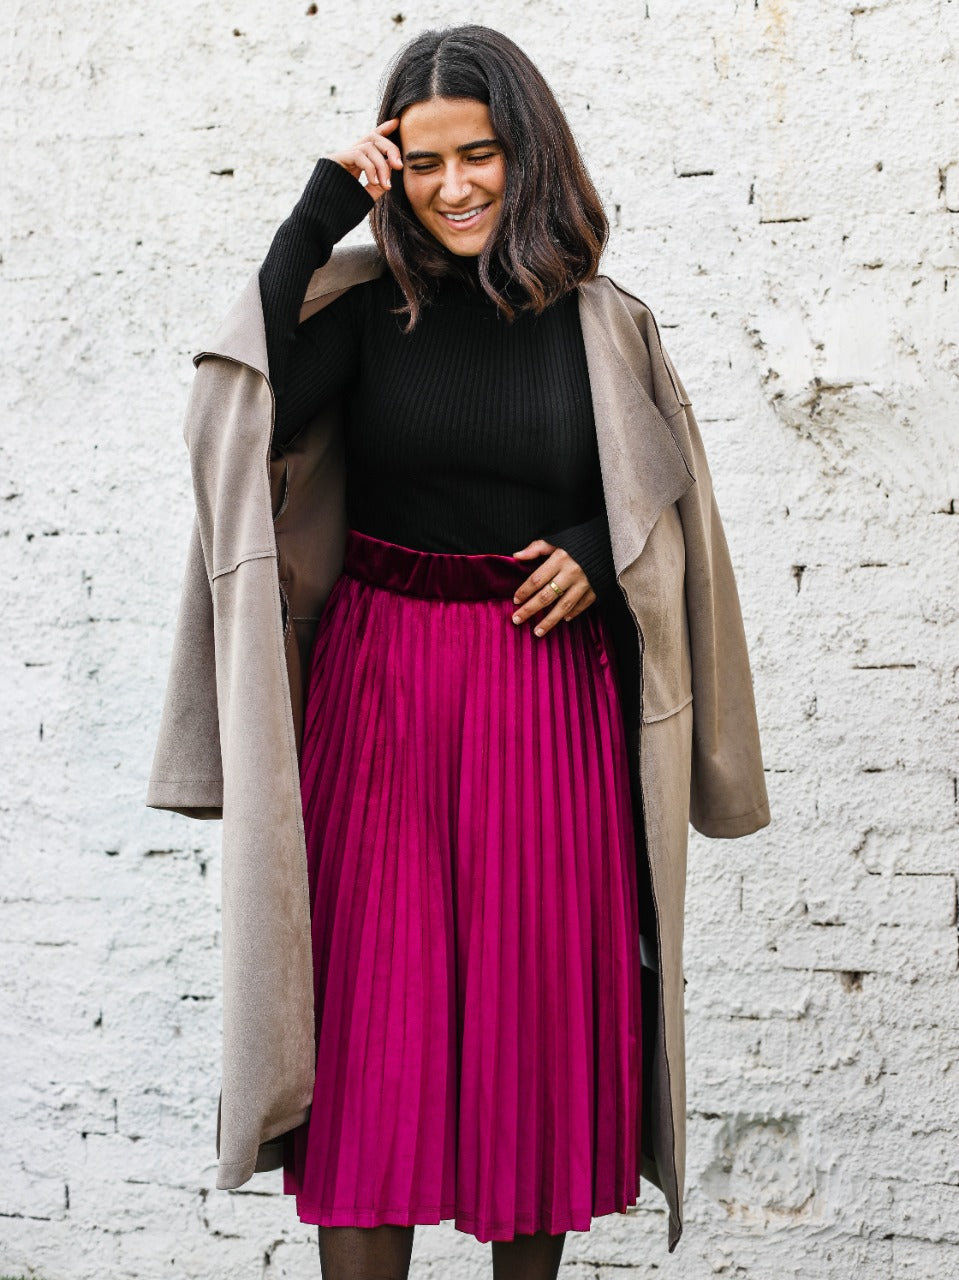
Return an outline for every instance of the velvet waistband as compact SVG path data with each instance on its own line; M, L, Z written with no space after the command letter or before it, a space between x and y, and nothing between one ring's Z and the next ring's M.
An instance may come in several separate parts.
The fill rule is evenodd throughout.
M380 539L353 529L348 529L343 570L353 577L396 592L420 597L453 600L510 599L515 591L545 557L523 560L507 555L491 553L471 554L424 551Z

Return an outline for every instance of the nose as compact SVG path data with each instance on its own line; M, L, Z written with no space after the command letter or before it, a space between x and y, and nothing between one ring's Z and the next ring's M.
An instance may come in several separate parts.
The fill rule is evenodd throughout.
M467 178L458 165L454 164L447 167L444 172L440 193L441 199L448 203L453 204L466 198L470 190L470 184Z

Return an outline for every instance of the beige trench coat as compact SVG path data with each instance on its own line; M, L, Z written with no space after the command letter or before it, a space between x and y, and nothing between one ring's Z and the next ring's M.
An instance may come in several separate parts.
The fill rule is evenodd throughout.
M271 448L274 409L258 280L254 274L208 348L194 356L196 370L184 426L193 475L196 511L147 803L198 818L222 818L223 1057L217 1122L218 1188L239 1188L258 1170L280 1167L280 1136L304 1120L313 1099L315 1056L311 941L305 846L298 769L306 664L319 615L342 565L346 534L342 400L327 406L282 454ZM701 438L689 398L665 351L650 308L604 274L579 287L579 302L616 577L638 630L640 717L627 728L630 760L642 803L636 807L637 848L653 899L656 937L643 939L656 1005L644 1048L643 1176L662 1190L668 1207L670 1253L681 1236L685 1165L685 1106L683 932L688 825L709 837L741 837L770 823L751 675L737 589ZM312 275L301 311L301 321L354 285L386 268L375 244L337 247L330 261Z

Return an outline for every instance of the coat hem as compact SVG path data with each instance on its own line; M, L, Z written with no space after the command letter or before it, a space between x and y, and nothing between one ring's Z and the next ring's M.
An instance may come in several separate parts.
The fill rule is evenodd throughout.
M255 1172L266 1172L281 1166L274 1157L279 1150L279 1145L276 1140L301 1124L307 1119L310 1109L308 1104L292 1115L265 1128L254 1154L240 1160L222 1160L218 1161L216 1188L227 1190L238 1188L250 1180ZM264 1153L263 1148L273 1143L274 1151Z
M696 830L707 837L718 838L735 838L751 834L769 825L771 820L768 801L741 814L723 817L691 819Z
M668 1254L674 1252L683 1234L683 1223L681 1218L671 1216L669 1221L668 1236Z
M223 784L221 778L201 779L178 779L152 778L149 783L146 798L146 807L175 811L190 817L220 817L223 803Z

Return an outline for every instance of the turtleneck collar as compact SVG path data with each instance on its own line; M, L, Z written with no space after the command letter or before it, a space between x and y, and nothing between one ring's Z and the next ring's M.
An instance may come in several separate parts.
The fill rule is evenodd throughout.
M453 300L494 308L495 304L482 287L479 276L479 255L457 255L446 253L453 270L439 279L438 297L448 301ZM520 301L526 296L518 283L508 277L498 261L494 260L490 266L490 276L494 285L513 303Z

